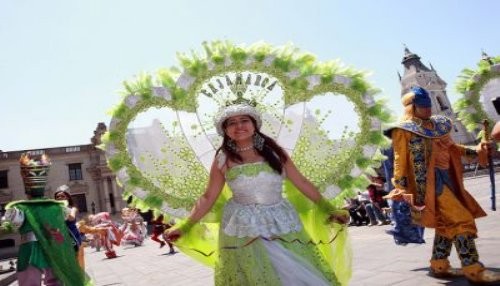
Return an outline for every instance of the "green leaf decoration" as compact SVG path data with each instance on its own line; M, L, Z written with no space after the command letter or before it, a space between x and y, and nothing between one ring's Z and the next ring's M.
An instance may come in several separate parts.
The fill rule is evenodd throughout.
M318 96L343 96L353 105L358 117L359 133L345 132L340 140L330 140L327 132L318 127L331 112L317 114L318 122L308 125L303 123L295 145L291 148L290 154L298 168L335 204L340 205L344 197L353 195L355 190L365 188L369 182L365 174L371 174L379 162L375 157L377 149L388 142L381 133L381 126L392 121L391 112L386 108L384 100L374 98L379 91L365 79L365 73L343 65L340 61L319 62L313 54L303 52L291 45L277 47L261 42L248 46L234 44L228 41L204 42L202 52L178 53L178 66L161 69L154 73L144 73L132 79L123 82L122 99L113 110L108 132L103 138L108 164L111 170L116 172L118 181L125 188L124 197L132 196L132 204L141 209L149 209L177 217L185 217L200 195L204 193L208 178L208 168L198 152L191 147L191 140L211 137L214 152L221 140L206 135L207 128L214 128L210 119L186 126L178 120L168 123L169 129L164 129L166 143L158 148L163 157L146 151L137 157L130 153L127 140L130 124L141 114L152 108L167 110L173 113L197 114L202 98L223 106L225 98L219 97L221 86L235 80L236 74L247 75L241 79L266 92L271 92L278 85L282 92L282 104L284 109L311 101ZM275 128L265 121L266 132L275 137L279 132L292 128L293 120L270 113L275 120L281 120L282 127ZM231 194L226 188L213 209L221 209L221 200L227 200ZM271 112L277 103L261 104L259 108L263 112ZM266 100L265 94L254 95L262 102ZM148 164L150 172L143 171L143 164Z
M484 120L488 120L490 129L494 126L495 121L489 117L480 101L481 97L481 91L487 83L494 79L500 78L500 57L490 58L490 62L483 60L479 61L476 70L467 68L462 71L455 86L456 90L461 94L461 96L454 105L454 109L458 112L458 117L464 124L468 131L473 132L477 132Z

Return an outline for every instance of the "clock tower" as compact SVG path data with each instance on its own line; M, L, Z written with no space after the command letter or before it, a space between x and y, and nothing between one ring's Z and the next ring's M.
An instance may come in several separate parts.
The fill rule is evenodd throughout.
M419 56L413 53L405 46L402 63L404 67L404 73L402 77L398 72L401 88L401 95L408 93L413 86L420 86L428 91L432 101L432 114L437 115L437 114L446 116L452 119L454 125L451 134L454 141L459 144L469 144L474 142L474 138L457 118L455 113L453 112L451 104L446 93L446 89L447 83L441 79L431 64L429 68L422 63Z

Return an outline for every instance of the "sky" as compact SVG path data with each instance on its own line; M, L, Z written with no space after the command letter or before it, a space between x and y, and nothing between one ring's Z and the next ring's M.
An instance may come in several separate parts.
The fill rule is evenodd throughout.
M404 54L404 44L428 66L430 62L441 78L448 83L447 92L452 103L459 97L453 88L462 69L475 68L483 50L491 56L500 56L500 40L498 36L500 1L439 0L402 1L392 0L308 1L282 0L224 1L220 0L202 1L189 0L175 1L149 0L138 1L126 0L44 0L0 0L0 150L8 151L88 144L99 121L109 124L111 117L108 111L119 102L123 82L143 72L153 73L160 68L177 65L176 52L201 51L201 42L220 39L249 45L259 40L278 46L291 43L304 51L314 53L319 61L338 59L348 66L368 72L367 81L381 90L379 97L388 98L388 106L396 114L400 113L400 87L397 72L403 72L401 61Z

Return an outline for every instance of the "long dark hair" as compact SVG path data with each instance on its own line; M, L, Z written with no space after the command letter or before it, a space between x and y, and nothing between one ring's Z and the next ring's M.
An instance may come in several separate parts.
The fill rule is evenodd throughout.
M67 199L68 205L69 207L73 207L74 205L74 203L71 196L68 192L60 190L61 191L56 191L54 195L54 198L56 198L58 194L59 194L63 193Z
M255 129L255 133L260 135L264 140L264 142L262 150L254 149L260 156L262 156L277 173L281 174L283 169L283 164L287 162L287 157L282 147L278 145L276 141L270 137L264 134L257 129L257 125L255 119L251 116L246 115L250 118ZM230 141L230 138L224 133L223 141L221 147L219 147L216 153L217 154L222 150L226 155L229 160L236 162L242 163L243 161L242 157L234 150L229 147L227 143ZM221 125L225 131L227 120Z

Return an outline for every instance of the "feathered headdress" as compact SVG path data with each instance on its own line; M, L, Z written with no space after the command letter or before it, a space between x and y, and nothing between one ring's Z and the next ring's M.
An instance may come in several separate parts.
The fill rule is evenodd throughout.
M47 184L48 175L51 163L49 157L45 154L41 155L40 160L33 159L29 153L23 153L20 158L19 163L20 161L21 176L22 176L25 188L25 193L34 196L42 196L45 190L46 182Z

